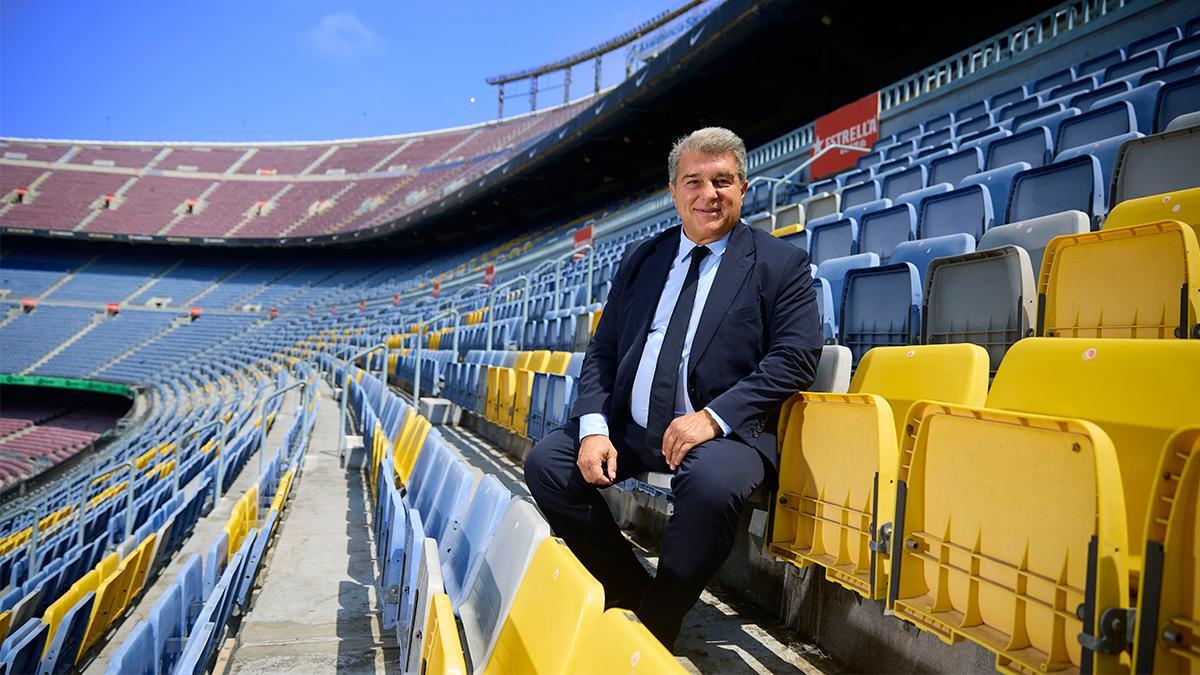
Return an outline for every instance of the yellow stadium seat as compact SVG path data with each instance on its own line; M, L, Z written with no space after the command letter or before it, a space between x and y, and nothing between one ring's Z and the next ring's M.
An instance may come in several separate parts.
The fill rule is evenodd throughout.
M488 420L511 429L511 421L513 404L518 388L518 372L531 370L533 365L543 362L548 357L549 351L525 351L518 354L513 368L499 368L497 392L494 400L495 408Z
M592 633L603 611L604 593L600 583L592 577L560 538L546 538L538 547L522 580L510 610L502 626L490 659L483 667L485 673L557 673L568 672L566 667L572 651ZM597 650L597 645L588 643L587 649Z
M107 630L114 620L124 611L134 573L134 565L129 563L136 563L137 551L131 553L113 573L98 584L91 614L80 651L80 656L88 651Z
M591 313L591 317L589 335L594 335L595 333L603 313L603 309L599 310L595 310Z
M119 560L117 553L113 552L102 558L100 562L95 568L98 572L99 576L98 582L110 576L118 568Z
M527 430L529 408L535 373L549 373L564 374L570 359L570 352L533 352L534 356L530 358L528 370L516 370L517 382L511 408L509 412L506 427L518 435L524 436Z
M152 562L157 540L157 533L151 533L144 539L131 556L136 555L130 586L124 606L129 606L131 602L142 590Z
M1155 485L1147 513L1145 571L1142 575L1138 594L1139 604L1133 655L1134 671L1141 673L1169 673L1200 672L1200 565L1197 554L1200 549L1200 427L1181 430L1168 440L1157 469Z
M1179 221L1189 225L1200 235L1200 187L1127 200L1116 205L1109 213L1103 225L1103 229L1111 229L1171 220Z
M402 484L407 484L411 478L421 449L432 427L431 423L423 417L419 416L416 419L414 433L410 436L407 446L403 447L403 452L394 459L394 469Z
M572 354L571 352L551 352L547 363L542 372L560 375L564 375L569 365Z
M1053 337L1152 338L1200 338L1200 247L1192 227L1177 221L1160 221L1152 223L1057 237L1050 241L1045 251L1038 289L1039 296L1038 335Z
M7 636L11 627L12 611L11 609L0 613L0 642L2 642ZM47 646L48 648L50 636L52 638L52 633L47 636Z
M898 616L952 643L967 638L996 653L998 670L1032 672L1090 667L1096 673L1125 668L1123 655L1093 652L1089 664L1076 636L1098 634L1100 612L1086 611L1087 624L1076 617L1076 607L1123 609L1131 604L1131 583L1142 566L1143 530L1158 457L1168 438L1178 428L1200 426L1200 407L1194 383L1200 380L1200 342L1033 338L1018 341L1003 360L983 408L920 401L911 409L902 442L889 603Z
M467 671L462 647L457 630L453 609L448 595L440 592L431 598L425 630L425 636L421 658L421 672L426 675L466 675Z
M772 231L772 235L778 238L782 238L804 231L804 224L793 224L778 228Z
M865 354L846 394L803 392L790 399L780 423L781 452L779 482L767 552L800 568L815 564L825 568L826 578L867 598L882 599L886 594L889 554L878 526L892 523L899 463L898 437L903 435L904 418L914 399L929 399L974 406L983 404L987 389L989 361L985 350L975 344L961 344L874 348Z
M687 672L674 657L650 632L633 613L623 609L613 608L604 612L590 636L582 641L573 652L571 662L566 671L575 675L610 675L616 673L628 673L663 674Z

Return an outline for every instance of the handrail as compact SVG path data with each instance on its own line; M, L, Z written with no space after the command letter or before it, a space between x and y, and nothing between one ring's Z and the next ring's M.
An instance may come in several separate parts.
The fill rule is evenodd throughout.
M262 475L264 456L267 450L267 425L266 412L270 405L271 401L284 395L289 391L298 387L301 391L299 405L302 410L305 404L305 396L308 386L307 381L301 379L296 382L277 390L264 400L260 412L260 445L258 451L258 476Z
M381 349L387 355L388 351L387 343L380 343L355 353L350 359L346 360L342 368L343 375L339 417L338 455L339 461L339 466L344 468L345 460L347 403L350 383L349 379L350 367L355 361ZM386 394L388 358L384 357L381 375L381 383Z
M773 183L770 195L769 209L772 227L774 230L775 218L775 213L777 206L778 190L781 184L789 183L793 178L818 159L833 150L845 150L863 153L867 153L871 150L865 147L836 144L828 144L799 165L783 175L777 182Z

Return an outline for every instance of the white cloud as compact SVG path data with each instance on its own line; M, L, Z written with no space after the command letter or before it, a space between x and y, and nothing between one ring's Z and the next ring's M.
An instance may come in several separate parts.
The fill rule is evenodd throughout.
M381 46L381 38L351 12L341 11L321 18L316 27L309 31L309 38L317 48L331 57L347 60L353 60L379 51Z

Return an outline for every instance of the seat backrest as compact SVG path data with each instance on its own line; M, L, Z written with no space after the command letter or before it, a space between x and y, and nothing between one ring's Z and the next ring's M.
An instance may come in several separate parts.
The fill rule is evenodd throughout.
M1006 356L992 384L986 404L991 408L1087 420L1104 429L1116 449L1128 518L1129 545L1137 558L1145 541L1144 518L1158 460L1167 439L1178 429L1200 425L1200 406L1196 405L1195 383L1200 380L1200 345L1191 341L1116 339L1029 338L1015 344Z
M983 159L982 150L977 147L968 147L944 157L933 160L930 164L930 182L935 184L945 182L957 185L964 177L983 171Z
M828 282L817 276L813 276L813 287L817 303L818 313L821 321L823 338L826 343L836 342L837 332L838 306L834 302L831 288Z
M1151 51L1135 56L1131 56L1122 62L1114 64L1104 70L1103 78L1106 83L1139 73L1149 69L1162 67L1161 55L1157 52Z
M447 593L460 603L464 598L466 589L472 584L497 526L512 498L510 491L502 485L495 476L488 474L481 478L460 527L447 534L440 549L443 579Z
M848 389L851 375L852 355L848 347L840 345L827 344L822 346L822 351L817 365L817 369L813 383L809 389L810 391L836 393L845 393Z
M876 253L882 262L886 262L897 244L911 240L916 237L916 209L912 204L904 203L892 207L869 213L863 215L859 232L859 251Z
M1158 133L1164 131L1173 120L1189 113L1200 111L1200 74L1170 83L1160 88L1155 100L1153 124L1153 132Z
M573 650L595 648L586 639L593 633L603 611L604 599L603 587L580 563L561 539L547 538L540 543L523 577L489 659L480 662L485 673L548 673L567 672L567 663Z
M1170 26L1154 33L1131 42L1126 48L1126 53L1131 57L1170 43L1180 39L1182 35L1180 28L1177 26Z
M959 344L882 347L871 350L860 361L849 386L849 393L872 393L883 397L890 402L898 434L903 428L907 412L914 401L931 400L956 403L971 406L983 406L988 386L988 355L978 344Z
M1018 133L1039 126L1047 128L1053 139L1058 127L1062 120L1080 114L1078 109L1067 107L1063 104L1058 102L1042 106L1037 109L1014 118L1012 122L1012 129Z
M1049 90L1062 85L1074 82L1075 75L1073 67L1068 67L1037 79L1032 86L1032 91L1035 93Z
M571 377L576 378L580 375L585 354L582 352L575 352L571 354L570 360L566 369L565 374Z
M1092 110L1105 108L1114 103L1128 103L1133 114L1130 128L1125 133L1132 131L1139 131L1143 133L1152 133L1154 125L1154 112L1157 95L1163 84L1156 80L1136 86L1125 92L1120 92L1099 100L1093 105Z
M922 165L916 165L889 175L883 179L882 192L880 196L895 200L901 195L927 187L928 169Z
M1047 243L1056 236L1082 233L1090 230L1090 221L1086 214L1078 211L1066 211L994 227L986 231L977 243L977 250L981 250L1006 246L1018 246L1028 253L1032 270L1036 279Z
M1107 68L1123 61L1125 57L1125 53L1123 48L1117 48L1110 51L1084 61L1079 64L1077 68L1077 73L1081 76L1104 71Z
M855 248L858 237L858 223L852 219L842 218L831 222L825 221L811 224L808 228L809 234L810 257L814 264L820 265L825 260L852 255L856 252Z
M1097 86L1097 77L1088 75L1071 82L1060 85L1050 90L1048 94L1048 98L1053 101L1068 102L1074 97L1079 94L1091 91Z
M974 102L965 104L956 109L953 113L956 121L958 123L984 115L989 111L988 100L978 100Z
M775 227L778 228L793 225L803 225L805 222L805 216L804 207L798 203L796 204L790 204L778 207L776 211Z
M1055 157L1055 162L1061 162L1085 155L1090 155L1096 158L1100 164L1102 185L1107 186L1111 184L1111 178L1116 156L1123 143L1143 137L1140 132L1130 132L1121 135L1065 150Z
M428 617L424 632L424 642L420 656L421 666L418 672L427 673L460 673L465 674L467 670L462 647L458 634L452 605L446 593L437 593L430 600Z
M862 205L877 200L881 198L881 192L878 180L868 180L844 189L841 194L842 202L842 208L846 209ZM810 224L815 216L809 212Z
M618 608L613 608L603 612L592 632L573 649L569 664L564 671L576 675L608 675L613 673L682 674L686 672L679 662L630 611ZM604 649L595 649L594 645L604 645Z
M814 196L804 200L801 202L810 221L816 218L832 215L840 211L841 195L835 192L831 194L826 194Z
M1165 220L1177 220L1193 227L1200 239L1200 187L1126 200L1119 203L1110 211L1103 225L1104 229L1126 227Z
M895 198L895 203L908 203L919 209L922 202L928 197L947 193L953 191L953 186L948 183L942 183L938 184L933 184L926 187L901 194Z
M1193 127L1154 135L1130 141L1122 146L1118 152L1113 172L1113 186L1112 203L1117 204L1125 200L1192 188L1200 185L1200 162L1194 161L1200 154L1200 127Z
M846 218L853 218L861 224L861 219L864 215L891 207L893 205L891 200L887 199L879 199L848 208L841 215Z
M856 255L828 260L818 266L817 274L826 281L829 287L834 305L834 315L838 314L837 308L841 306L844 281L846 273L850 270L866 267L874 267L879 265L879 255L872 253L861 253Z
M1128 91L1132 88L1132 83L1125 81L1118 81L1094 87L1090 90L1073 95L1069 101L1070 106L1086 112L1096 107L1096 103L1113 95Z
M1012 181L1017 174L1030 168L1029 164L1025 162L1020 162L999 168L985 171L964 178L960 183L960 187L972 185L985 185L993 202L993 210L994 222L999 223L1007 222L1007 208Z
M900 243L893 252L891 263L908 262L914 266L920 279L924 279L930 261L936 258L967 253L975 250L975 240L969 235L957 233L935 237Z
M532 503L521 499L512 502L497 526L492 542L484 556L484 560L465 601L459 609L468 652L478 668L488 663L502 624L507 616L522 579L538 545L550 536L550 528Z
M460 520L467 505L472 486L476 480L472 470L462 461L454 458L449 463L446 474L428 511L421 511L425 517L425 534L440 542Z
M1026 96L1025 88L1018 86L992 95L988 100L991 111L995 111L1005 106L1024 100Z
M1058 152L1096 142L1108 138L1121 135L1137 129L1133 105L1126 101L1114 101L1108 104L1095 106L1089 111L1062 123L1059 128L1056 145Z
M1082 211L1096 220L1105 213L1105 188L1102 182L1102 173L1099 160L1089 155L1079 157L1024 171L1014 177L1009 197L1007 216L1009 221L1023 220L1043 215L1072 210Z
M846 273L845 297L839 324L839 343L848 347L855 363L869 350L877 346L914 344L920 324L917 316L921 303L921 286L920 275L912 264L900 262L886 266L851 270Z
M1052 137L1048 128L1041 126L1036 126L1007 137L996 140L987 145L985 168L989 170L994 169L1018 162L1028 163L1032 167L1041 166L1051 161L1052 153Z
M929 266L923 296L922 329L922 344L972 343L984 347L989 357L989 370L994 374L1008 348L1033 329L1036 300L1036 284L1028 253L1019 247L1010 245L932 260Z
M921 203L916 234L916 238L928 238L957 233L965 233L977 239L993 224L992 202L987 188L981 185L971 185L946 193L926 197Z
M107 672L136 675L154 675L158 672L154 638L148 621L142 619L135 627L132 632L124 641L110 659Z
M1003 122L1014 119L1020 116L1038 109L1041 105L1041 99L1037 96L1032 96L1011 103L1000 108L996 113L996 118L997 122Z
M182 653L183 643L187 636L189 626L183 625L182 614L184 610L183 592L180 583L176 581L170 585L155 604L148 619L154 641L154 652L159 660L158 672L171 672L175 662Z

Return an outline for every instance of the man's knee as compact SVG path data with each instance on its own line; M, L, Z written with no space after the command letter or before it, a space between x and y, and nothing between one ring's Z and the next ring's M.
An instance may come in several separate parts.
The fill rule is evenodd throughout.
M569 478L569 474L574 465L573 456L573 445L570 438L559 428L542 438L524 459L524 477L531 494L537 499L543 490L565 485Z
M672 481L672 489L676 498L677 508L699 509L716 516L722 513L740 510L754 490L763 482L765 471L761 458L753 448L726 440L718 447L706 448L707 452L697 453L692 462L685 462Z

